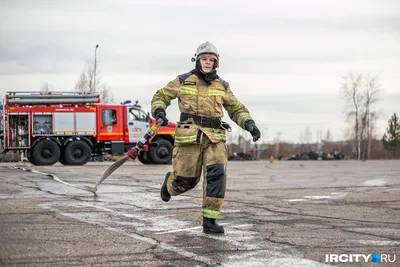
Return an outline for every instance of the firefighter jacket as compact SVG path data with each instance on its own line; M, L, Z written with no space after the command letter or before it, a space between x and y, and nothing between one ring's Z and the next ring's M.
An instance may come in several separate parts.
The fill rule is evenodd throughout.
M156 109L161 108L165 110L171 103L171 100L178 98L178 105L181 113L186 113L209 118L224 118L223 107L228 113L230 118L240 127L244 129L246 121L251 120L251 116L248 110L233 94L228 83L220 78L216 79L209 85L192 72L189 72L178 76L167 84L164 88L157 90L152 99L151 104L151 111L153 118ZM206 127L202 127L194 122L192 118L186 120L177 122L175 137L175 141L176 145L187 144L201 143L203 132L214 143L222 141L226 141L226 131L223 129L218 129Z

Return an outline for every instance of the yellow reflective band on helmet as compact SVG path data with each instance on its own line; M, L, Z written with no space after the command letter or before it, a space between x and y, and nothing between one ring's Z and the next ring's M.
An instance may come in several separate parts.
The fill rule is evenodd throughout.
M215 219L217 219L218 215L219 215L219 211L210 210L206 209L203 209L202 211L203 217Z
M183 86L181 86L180 89L180 93L186 94L197 95L198 95L198 90L195 88Z
M197 134L190 136L175 136L175 142L178 143L190 143L195 142L197 138Z
M226 94L224 91L216 90L211 89L211 90L208 91L208 96L216 96L220 95L222 96Z

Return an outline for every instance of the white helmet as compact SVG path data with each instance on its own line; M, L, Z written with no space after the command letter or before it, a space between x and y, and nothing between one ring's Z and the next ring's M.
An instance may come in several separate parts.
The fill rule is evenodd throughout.
M207 42L201 44L197 49L196 54L191 58L192 62L194 62L198 60L203 56L207 54L212 54L215 60L214 67L217 68L219 64L219 54L217 48L211 43L207 41Z

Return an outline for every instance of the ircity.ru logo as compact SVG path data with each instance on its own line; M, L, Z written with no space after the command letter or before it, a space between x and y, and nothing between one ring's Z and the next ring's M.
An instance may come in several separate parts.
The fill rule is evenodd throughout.
M326 254L325 257L325 262L330 263L340 263L357 262L355 263L361 262L365 262L384 263L382 262L388 263L392 263L396 262L396 255L394 254Z

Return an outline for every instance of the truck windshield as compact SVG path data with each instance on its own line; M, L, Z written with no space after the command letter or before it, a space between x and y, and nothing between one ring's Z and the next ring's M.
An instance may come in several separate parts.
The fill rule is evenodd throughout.
M131 120L146 121L148 121L147 115L142 109L136 108L130 108L129 111L129 115Z

